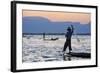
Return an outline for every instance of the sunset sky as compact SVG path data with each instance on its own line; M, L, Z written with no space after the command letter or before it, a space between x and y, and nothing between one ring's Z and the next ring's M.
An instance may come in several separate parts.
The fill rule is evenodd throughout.
M23 11L22 15L25 16L37 16L46 18L53 22L67 22L65 21L72 22L80 22L82 24L86 24L90 22L91 22L91 14L87 13L71 12L61 12L47 11L37 11L27 10L23 10Z

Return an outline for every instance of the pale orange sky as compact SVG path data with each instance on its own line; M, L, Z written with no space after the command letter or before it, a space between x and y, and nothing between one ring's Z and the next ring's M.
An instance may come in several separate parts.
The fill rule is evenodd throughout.
M50 21L57 22L63 22L67 21L72 22L80 22L82 24L86 24L90 22L91 20L91 14L87 13L71 12L60 12L46 11L37 11L27 10L23 10L23 16L37 16L44 17L50 20Z

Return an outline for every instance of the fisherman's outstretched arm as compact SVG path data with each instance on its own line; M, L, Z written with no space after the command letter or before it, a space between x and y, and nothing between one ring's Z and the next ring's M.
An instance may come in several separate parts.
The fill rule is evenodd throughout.
M71 32L73 33L74 32L74 28L72 24L71 26L72 30Z

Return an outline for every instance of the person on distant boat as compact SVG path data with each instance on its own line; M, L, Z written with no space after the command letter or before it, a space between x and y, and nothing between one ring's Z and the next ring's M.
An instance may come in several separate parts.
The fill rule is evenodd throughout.
M72 24L70 28L69 26L67 29L67 33L65 34L66 40L64 45L63 52L65 53L67 47L69 47L69 53L70 53L72 49L71 46L71 39L74 29Z
M45 40L45 33L43 33L43 40Z

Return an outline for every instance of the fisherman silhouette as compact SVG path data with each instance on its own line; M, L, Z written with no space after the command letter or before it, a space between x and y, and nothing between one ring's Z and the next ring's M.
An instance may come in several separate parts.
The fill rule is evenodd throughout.
M74 29L72 24L70 28L69 26L67 29L67 33L65 34L66 40L64 45L63 52L65 53L67 47L69 47L69 53L70 53L72 49L71 46L71 39Z

